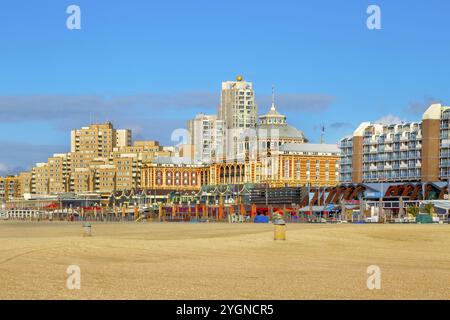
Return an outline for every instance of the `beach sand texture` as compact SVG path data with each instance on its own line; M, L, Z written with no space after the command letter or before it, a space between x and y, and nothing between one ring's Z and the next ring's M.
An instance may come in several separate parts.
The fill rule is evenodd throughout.
M83 237L82 223L0 221L0 299L450 299L450 225L329 225L291 224L287 226L287 241L273 241L273 224L236 224L214 223L207 224L169 223L92 223L92 237ZM81 290L69 290L65 284L69 276L66 272L69 265L78 265L81 271ZM367 267L377 265L381 270L381 290L367 289Z

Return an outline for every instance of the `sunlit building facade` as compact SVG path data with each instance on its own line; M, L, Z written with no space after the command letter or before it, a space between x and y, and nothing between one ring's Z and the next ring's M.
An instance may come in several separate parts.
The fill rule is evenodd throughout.
M141 188L146 189L155 190L153 189L166 190L193 191L200 191L201 186L209 184L209 166L207 165L193 164L190 158L164 157L159 157L150 163L146 163L142 168L141 181Z
M449 179L450 173L450 129L449 125L450 113L450 108L439 104L433 104L424 112L421 122L401 123L387 125L366 123L362 123L355 131L352 136L340 140L341 156L341 182L346 183L379 182L398 182L415 181L430 182Z
M11 199L18 196L20 191L19 182L19 181L18 177L13 176L9 176L7 177L0 177L0 202L3 202Z

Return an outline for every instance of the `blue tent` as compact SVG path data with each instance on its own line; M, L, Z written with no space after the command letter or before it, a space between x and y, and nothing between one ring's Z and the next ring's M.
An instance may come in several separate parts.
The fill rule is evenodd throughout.
M263 215L259 215L254 218L254 223L269 223L269 219L268 216Z

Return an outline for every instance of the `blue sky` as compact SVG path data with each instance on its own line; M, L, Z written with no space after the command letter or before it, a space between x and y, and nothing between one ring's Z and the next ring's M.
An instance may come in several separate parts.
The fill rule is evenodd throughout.
M360 122L384 119L418 120L427 104L436 100L450 105L450 26L447 21L450 14L450 2L446 0L382 1L345 0L280 1L140 1L136 0L120 1L42 1L3 0L0 14L0 175L26 168L54 153L69 150L70 130L97 121L112 120L116 126L133 128L137 138L156 139L169 145L172 130L181 127L198 112L215 113L218 104L221 81L234 79L238 73L254 83L260 114L268 109L272 84L276 87L279 111L287 115L289 123L303 130L312 142L319 142L321 123L326 126L326 141L331 143L352 132ZM369 4L379 5L382 13L382 30L366 29L366 10ZM74 3L81 8L81 30L67 30L66 25L66 7Z

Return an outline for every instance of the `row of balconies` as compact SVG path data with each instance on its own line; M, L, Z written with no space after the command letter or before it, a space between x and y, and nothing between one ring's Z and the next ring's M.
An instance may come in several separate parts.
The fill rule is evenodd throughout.
M393 179L398 178L402 179L413 178L420 178L421 174L421 172L418 168L418 170L410 170L409 172L405 171L401 172L397 172L393 171L389 172L388 171L384 172L375 172L377 173L371 172L364 172L363 175L364 179Z
M374 157L370 157L364 156L363 161L364 162L371 162L390 161L409 160L420 160L422 156L418 155L406 155L408 156L403 155L401 156L392 156Z
M391 170L406 169L421 168L421 162L414 162L416 163L412 163L392 164L385 164L379 165L381 164L376 165L364 166L364 170L374 170L372 171L381 170Z
M371 135L366 135L364 139L364 144L371 144L369 145L377 144L381 144L397 142L417 141L422 139L422 135L420 134L412 134L408 136L395 136L394 138L390 137L380 138L375 138Z
M372 147L371 148L365 147L363 149L363 153L372 153L391 152L403 151L414 150L421 150L423 145L419 144L415 144L413 145L406 145L390 147L386 146Z
M440 167L450 167L450 159L446 159L444 160L440 160Z
M407 181L416 180L420 180L422 176L418 175L406 175L404 176L386 176L382 178L375 176L363 176L363 180L366 182L370 182L389 181L394 181L403 180Z
M352 159L350 158L341 158L340 160L340 164L341 166L344 165L352 164Z

